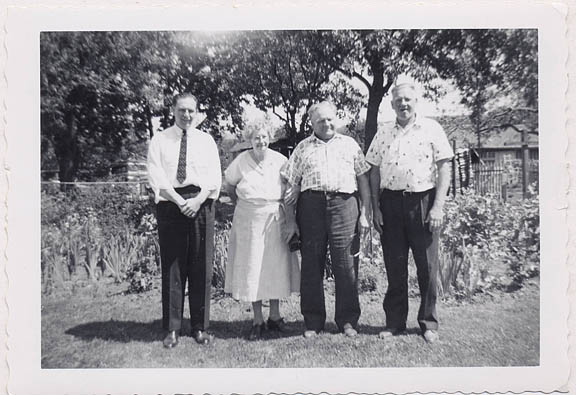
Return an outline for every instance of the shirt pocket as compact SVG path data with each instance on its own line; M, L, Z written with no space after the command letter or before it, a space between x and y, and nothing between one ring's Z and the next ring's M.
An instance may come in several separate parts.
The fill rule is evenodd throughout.
M354 157L348 154L343 156L345 157L339 162L338 167L341 173L346 176L356 176L355 165Z
M162 158L162 163L164 168L169 169L173 169L177 168L179 159L178 154L174 155L164 155Z
M434 156L432 144L429 142L423 142L423 145L418 145L414 147L413 153L409 159L409 163L413 173L419 180L428 179L432 175L434 163Z

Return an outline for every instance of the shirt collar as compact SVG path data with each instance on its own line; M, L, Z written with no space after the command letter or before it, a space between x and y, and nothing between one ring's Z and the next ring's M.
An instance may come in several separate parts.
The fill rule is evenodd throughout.
M173 127L174 132L175 132L178 137L181 137L183 133L183 129L178 126L179 125L174 124ZM194 128L191 128L187 130L187 134L188 136L195 132L198 129Z
M397 130L407 132L415 128L421 128L422 126L422 118L415 114L415 119L414 121L409 127L405 128L400 125L396 118L395 125L396 126L394 126Z
M340 133L336 132L335 133L333 137L330 140L326 141L323 140L316 136L316 135L313 131L311 135L312 136L310 136L313 142L319 144L319 143L324 144L328 144L336 139L338 139L342 137Z

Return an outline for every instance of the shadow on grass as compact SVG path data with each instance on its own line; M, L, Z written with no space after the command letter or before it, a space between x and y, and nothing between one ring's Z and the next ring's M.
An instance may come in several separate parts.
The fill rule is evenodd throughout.
M247 338L252 326L252 320L243 320L241 321L211 321L210 326L210 330L216 338L225 339L243 339ZM294 322L286 322L286 331L281 333L274 331L265 331L262 340L268 340L298 336L302 335L304 325L302 321L298 321Z
M157 320L150 322L122 321L111 320L109 321L100 321L81 324L67 330L65 333L86 340L100 339L109 341L113 341L125 343L133 341L154 342L162 339L163 334L161 320Z
M162 328L162 324L161 320L155 320L151 322L123 321L111 320L109 321L99 321L82 324L68 329L65 333L87 341L98 339L123 343L135 341L146 342L154 342L162 340L165 332ZM248 320L240 321L211 321L209 330L216 338L225 339L241 339L247 337L252 325L252 321ZM297 336L302 334L303 322L287 322L286 331L282 333L270 331L265 332L263 340ZM191 328L189 319L184 319L181 334L183 336L191 336Z
M149 322L125 321L110 320L93 322L82 324L69 329L65 333L87 341L98 339L123 343L135 341L146 342L154 342L162 340L165 333L162 327L161 320L156 320ZM217 339L246 339L252 325L252 320L243 320L241 321L211 321L209 330ZM286 330L281 333L273 331L266 331L262 340L269 340L301 336L305 328L302 321L286 322ZM378 335L383 328L379 326L361 325L357 328L361 334ZM185 319L183 323L182 336L191 336L191 329L189 320ZM325 333L339 333L338 329L334 323L326 322ZM407 328L406 335L420 334L420 328Z
M379 335L380 332L384 330L384 326L373 326L361 324L358 327L358 329L359 333L363 334L372 335ZM403 334L399 336L410 335L421 335L422 333L421 329L418 327L410 327L412 328L407 328L404 334Z

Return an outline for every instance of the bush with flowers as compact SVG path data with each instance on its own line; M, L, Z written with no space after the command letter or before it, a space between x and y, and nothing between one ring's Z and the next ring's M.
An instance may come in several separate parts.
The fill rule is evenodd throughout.
M70 193L42 193L42 222L41 255L43 291L48 292L80 277L93 283L107 277L118 283L127 283L129 292L143 292L152 289L159 279L160 263L156 218L153 212L154 205L146 199L135 198L122 188L105 188ZM447 201L445 208L445 223L441 238L439 279L441 294L465 298L479 291L497 288L518 289L526 280L539 274L539 202L536 193L529 199L504 202L492 196L478 196L469 191ZM378 233L373 229L363 235L360 254L359 287L361 292L384 292L386 285L386 276ZM230 228L229 208L219 204L217 209L219 213L215 231L214 288L223 288L227 251L228 235ZM412 291L418 288L413 269L409 279ZM330 265L328 261L326 273L330 275Z

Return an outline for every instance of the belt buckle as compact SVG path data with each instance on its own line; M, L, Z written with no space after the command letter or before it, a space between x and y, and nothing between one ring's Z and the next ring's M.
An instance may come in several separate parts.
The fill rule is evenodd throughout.
M409 196L413 193L411 192L406 190L402 190L402 196Z

